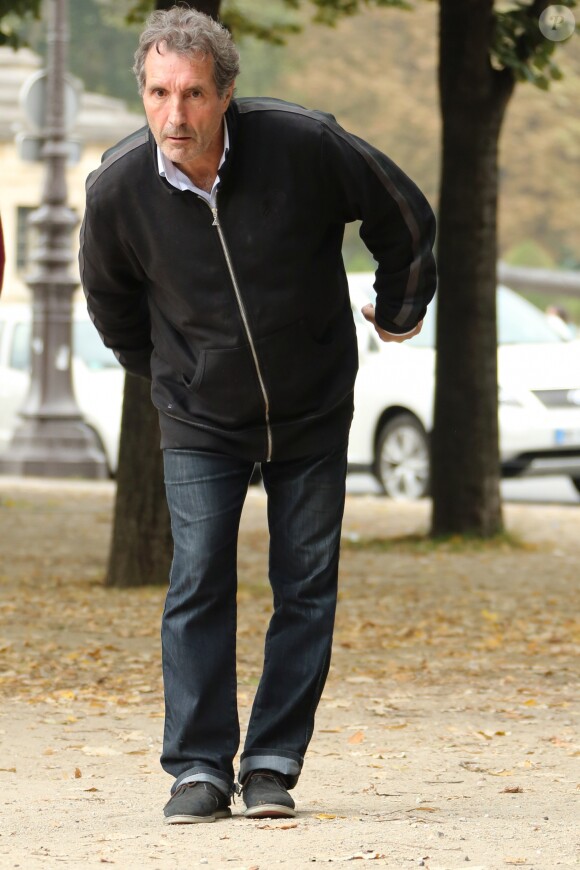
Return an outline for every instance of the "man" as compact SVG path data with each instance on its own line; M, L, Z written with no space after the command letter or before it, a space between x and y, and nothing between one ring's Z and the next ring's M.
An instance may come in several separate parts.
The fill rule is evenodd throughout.
M263 672L252 709L238 776L248 817L294 816L294 802L289 793L298 780L330 662L346 472L346 452L357 366L357 347L341 250L345 222L361 220L361 236L377 261L377 303L363 311L384 341L401 341L417 333L435 287L433 214L420 191L390 160L366 143L342 130L331 116L271 99L232 99L239 55L226 30L201 13L177 7L149 17L134 62L149 126L113 148L87 182L87 208L81 236L81 274L91 316L102 337L128 371L152 379L152 399L159 412L166 485L175 553L161 629L166 712L162 766L176 778L164 813L168 823L206 822L229 816L239 731L236 697L236 558L238 523L254 464L260 462L267 497L270 544L269 573L275 608L266 638Z

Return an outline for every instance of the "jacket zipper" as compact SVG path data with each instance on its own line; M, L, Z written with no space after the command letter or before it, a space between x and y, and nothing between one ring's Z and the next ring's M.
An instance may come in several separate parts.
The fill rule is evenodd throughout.
M229 272L246 335L248 340L256 371L264 403L267 438L267 462L271 462L273 445L270 418L270 403L258 356L251 331L247 314L240 290L227 244L219 219L217 205L217 192L211 203L201 197L211 210L213 215L213 226L216 227Z

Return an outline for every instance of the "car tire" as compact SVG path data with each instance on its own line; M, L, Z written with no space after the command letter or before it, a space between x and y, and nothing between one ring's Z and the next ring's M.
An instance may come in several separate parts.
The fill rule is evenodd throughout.
M400 413L390 419L380 429L376 443L374 469L374 474L385 494L391 498L401 500L418 499L425 496L429 489L429 452L428 439L425 431L418 419L409 413Z
M570 478L572 483L576 490L580 493L580 477L575 477Z

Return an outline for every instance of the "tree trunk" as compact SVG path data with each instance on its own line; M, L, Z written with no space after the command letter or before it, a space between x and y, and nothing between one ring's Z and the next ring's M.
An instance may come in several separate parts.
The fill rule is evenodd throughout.
M157 412L151 403L149 382L127 375L125 385L113 530L106 581L106 585L122 587L163 583L168 579L172 550L170 523L164 488L162 455L159 446L160 435ZM221 0L203 0L188 5L217 19ZM175 5L175 1L157 0L156 9L164 9Z
M106 585L122 587L164 583L168 580L172 549L169 515L164 490L162 454L159 448L160 437L157 411L151 403L149 381L126 374L123 407L114 522Z
M156 0L155 6L157 10L169 9L176 5L186 5L190 7L206 14L217 20L218 18L219 11L221 0L196 0L196 2L183 3L177 4L175 0Z
M443 152L438 240L439 289L438 294L436 389L432 455L433 535L472 534L486 538L502 530L498 433L496 293L498 162L498 142L505 110L515 84L511 71L495 71L489 63L493 0L440 0L440 55L439 76L443 129Z

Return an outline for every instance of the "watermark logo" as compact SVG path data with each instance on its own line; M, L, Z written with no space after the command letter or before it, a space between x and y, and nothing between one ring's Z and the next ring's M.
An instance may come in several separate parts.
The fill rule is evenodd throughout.
M544 37L552 41L559 42L566 40L574 33L576 24L574 15L572 11L569 7L561 5L550 5L542 13L539 19L539 27Z

